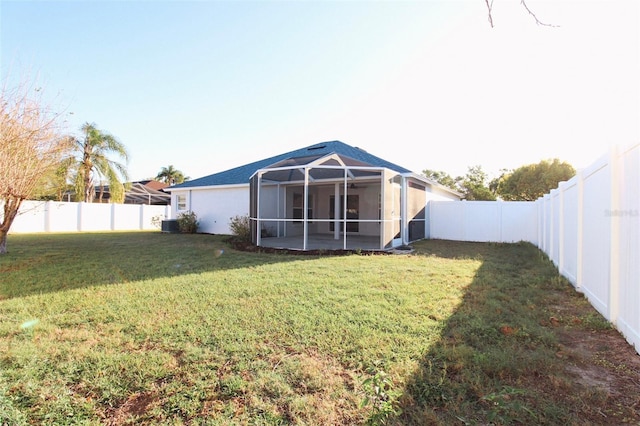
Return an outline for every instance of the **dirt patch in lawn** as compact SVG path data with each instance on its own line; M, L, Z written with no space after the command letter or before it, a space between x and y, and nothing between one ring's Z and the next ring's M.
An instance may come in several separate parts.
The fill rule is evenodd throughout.
M560 349L557 356L566 360L565 371L578 383L599 393L603 403L584 407L584 413L589 420L596 424L640 424L640 357L629 343L614 329L591 331L578 328L569 328L559 333Z

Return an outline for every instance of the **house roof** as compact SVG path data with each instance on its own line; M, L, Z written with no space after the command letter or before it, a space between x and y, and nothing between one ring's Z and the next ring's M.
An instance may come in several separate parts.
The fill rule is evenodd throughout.
M336 154L345 156L371 166L388 168L399 173L411 173L411 171L405 168L377 157L359 148L351 146L340 141L329 141L319 143L241 166L193 180L167 188L167 190L199 187L242 184L248 184L252 175L257 171L291 159L310 158L308 157L317 158L331 154Z

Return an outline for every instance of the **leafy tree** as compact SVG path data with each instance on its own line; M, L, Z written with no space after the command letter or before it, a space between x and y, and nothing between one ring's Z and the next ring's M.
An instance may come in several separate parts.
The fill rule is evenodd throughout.
M495 195L488 186L488 175L482 170L481 166L477 166L469 167L466 175L454 178L444 171L436 171L428 169L423 170L422 174L426 177L444 186L452 189L462 194L464 199L469 200L496 200Z
M558 159L544 160L537 164L526 165L510 172L505 172L498 178L492 181L491 186L502 199L509 201L533 201L548 193L553 189L557 187L559 182L568 180L575 176L576 171L571 165Z
M168 167L162 167L161 171L157 175L155 179L168 184L173 185L183 183L184 181L189 179L189 177L185 177L183 173L179 170L175 169L173 165L169 165Z
M109 154L114 154L128 162L129 155L125 146L112 135L101 131L93 124L85 123L81 129L83 135L82 139L74 139L76 158L75 186L77 197L86 202L93 202L95 195L95 186L105 181L109 186L111 202L123 202L125 193L124 182L128 181L128 173L125 165L109 158ZM100 198L101 200L104 188L101 184Z
M456 179L452 178L449 174L443 171L437 171L428 169L424 169L422 173L425 177L453 190L459 191L460 189L457 183Z
M9 87L5 81L0 90L0 204L3 210L0 216L0 254L6 253L7 235L23 201L31 197L42 178L59 164L61 159L69 152L68 139L63 137L59 125L60 114L52 112L42 99L42 91L26 79L15 87Z
M64 158L46 174L43 176L36 188L31 198L37 200L50 200L63 201L66 194L73 191L73 186L69 183L72 169L74 164L74 159L71 155Z
M457 178L459 188L459 192L461 192L466 200L496 200L496 196L490 189L488 185L488 175L481 169L483 168L479 165L468 167L467 174L463 177Z

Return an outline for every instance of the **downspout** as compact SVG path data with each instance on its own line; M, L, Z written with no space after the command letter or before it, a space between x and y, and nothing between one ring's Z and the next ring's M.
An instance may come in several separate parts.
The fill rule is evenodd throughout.
M407 215L408 203L407 178L401 175L401 241L403 245L408 244L408 228Z
M281 185L279 182L277 185L277 189L276 202L277 208L276 217L281 220L280 199ZM280 226L280 222L278 219L277 224L277 236L279 239L281 235Z
M386 218L385 205L386 207L385 198L385 178L386 174L384 170L380 173L380 190L379 213L379 220L380 218L379 227L380 238L379 245L380 249L385 249L385 238Z
M347 174L348 170L345 168L344 180L343 205L343 218L342 222L343 230L343 249L346 250L347 246Z
M260 211L260 199L261 179L262 173L258 171L257 177L257 181L256 186L257 184L256 195L256 245L259 246L261 245L261 234Z
M307 251L308 237L308 178L309 168L305 167L304 172L304 189L303 212L303 250Z
M337 240L340 238L340 223L339 219L340 215L340 185L337 181L334 186L334 206L333 211L334 219L333 223L334 227L334 239ZM345 174L345 181L346 179L346 172Z

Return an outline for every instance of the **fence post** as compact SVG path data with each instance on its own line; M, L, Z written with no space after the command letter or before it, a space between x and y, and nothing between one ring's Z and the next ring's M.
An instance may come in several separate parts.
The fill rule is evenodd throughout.
M550 256L548 240L548 234L549 234L547 225L549 221L549 204L550 194L548 193L543 196L542 201L542 249L544 253Z
M582 170L580 170L577 175L578 206L577 207L577 240L576 283L575 287L577 291L582 292L583 272L583 254L584 212L584 175Z
M83 206L84 202L79 202L78 204L77 223L77 228L78 232L82 232L83 228L82 224L83 218Z
M115 230L116 218L116 203L111 203L110 206L110 230L113 231Z
M555 222L555 195L558 190L554 189L550 191L549 212L549 220L550 224L549 241L549 256L554 265L557 267L559 266L555 259L555 255L557 248L554 243L554 236L556 232L557 228L557 224Z
M498 233L499 233L498 238L499 242L502 243L504 242L503 235L503 228L504 224L503 219L503 209L504 203L501 201L497 201L498 211L497 219Z
M536 201L538 204L538 244L537 244L539 249L543 251L544 224L544 210L543 208L544 204L544 200L542 196Z
M50 232L51 224L51 219L50 212L52 200L51 202L50 200L45 202L44 207L44 232Z
M558 183L558 189L559 193L558 198L558 248L557 246L558 254L558 270L562 275L564 271L565 257L564 249L565 245L564 243L565 233L564 227L565 223L564 216L564 200L566 188L566 182L563 181Z
M609 153L610 189L611 193L610 204L610 253L609 266L610 264L609 285L609 321L616 326L619 310L619 279L620 259L619 255L620 237L620 185L618 185L620 177L618 160L619 161L617 146L612 146Z
M144 225L145 213L145 204L141 204L140 206L139 213L139 230L143 230L145 229Z

